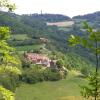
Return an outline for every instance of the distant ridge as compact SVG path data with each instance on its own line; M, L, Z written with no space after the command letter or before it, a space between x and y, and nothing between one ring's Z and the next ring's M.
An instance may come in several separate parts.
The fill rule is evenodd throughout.
M44 21L51 22L57 22L67 20L71 20L71 18L67 16L60 14L40 14L34 13L36 14L24 14L21 16L26 16L37 19L40 19Z
M75 16L71 19L85 19L89 21L96 20L100 19L100 11L98 11L93 13L82 15Z

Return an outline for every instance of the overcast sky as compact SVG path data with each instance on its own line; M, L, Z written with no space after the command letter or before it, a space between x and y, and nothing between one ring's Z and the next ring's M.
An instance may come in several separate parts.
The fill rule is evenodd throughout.
M15 10L15 13L20 14L27 14L40 13L42 9L43 14L44 13L51 13L58 14L62 14L72 17L72 16L81 15L94 12L96 11L100 11L100 0L9 0L15 3L17 7L17 10Z

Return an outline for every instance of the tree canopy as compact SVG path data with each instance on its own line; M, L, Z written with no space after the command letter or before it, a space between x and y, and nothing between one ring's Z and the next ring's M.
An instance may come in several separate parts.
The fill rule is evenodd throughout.
M10 46L7 42L7 41L10 37L10 29L7 27L0 27L0 74L4 73L7 74L7 73L12 74L19 74L17 75L21 74L21 72L17 67L19 62L16 59L13 55L14 51L15 50L11 47ZM0 100L2 99L3 100L14 100L14 93L9 90L8 90L1 85L0 86ZM9 10L9 11L13 11L15 9L15 5L8 2L10 1L7 0L0 0L0 8L5 8Z
M100 31L98 30L95 31L91 26L86 23L88 22L84 22L84 29L85 29L88 36L87 37L83 37L71 35L69 39L70 46L71 45L73 46L78 45L82 45L84 47L89 49L91 53L92 52L95 56L96 63L95 66L96 64L95 72L91 75L89 77L89 87L85 86L82 86L83 91L81 91L83 97L84 96L86 98L92 97L95 99L93 100L98 100L100 95L100 77L98 72L99 68L99 64L100 48Z

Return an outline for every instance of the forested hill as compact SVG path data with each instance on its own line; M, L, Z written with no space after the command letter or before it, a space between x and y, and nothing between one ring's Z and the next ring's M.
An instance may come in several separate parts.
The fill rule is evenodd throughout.
M96 12L88 14L76 16L75 15L72 19L78 23L79 24L83 22L83 21L87 21L92 27L93 25L93 28L98 29L100 28L100 11L99 11L97 12Z
M86 19L88 21L92 21L90 22L98 20L99 22L100 18L100 11L97 12L89 14L81 15L72 17L74 18L72 19Z
M11 27L12 31L12 33L19 34L28 34L28 33L32 34L35 33L33 34L37 33L38 30L42 31L44 28L44 31L47 27L46 22L56 22L70 20L72 19L70 17L58 14L38 14L22 15L18 15L13 13L5 12L0 12L0 25L7 26Z
M42 21L53 22L57 22L67 20L71 20L71 18L67 16L59 14L25 14L21 17L29 17L33 19L41 19Z
M82 16L78 16L71 18L67 16L56 14L38 14L22 15L18 15L13 13L5 12L0 12L0 26L10 26L13 37L10 42L10 44L15 46L30 45L30 46L34 44L40 44L40 38L43 38L48 40L49 41L46 46L47 49L52 51L54 50L63 52L70 51L72 51L71 50L68 45L67 40L70 34L75 34L82 35L83 32L82 31L80 28L80 23L81 25L83 21L86 20L91 24L92 24L96 27L100 25L100 12L92 13L94 14L89 14ZM49 26L48 27L47 22L65 22L63 21L67 22L68 20L67 26L63 27L58 27L55 25ZM87 57L88 51L84 52L81 47L77 47L79 48L73 49L72 53L73 52L80 54L82 56L86 56L87 59ZM76 22L72 25L69 25L68 27L69 21L71 21ZM63 24L67 25L64 23L63 23ZM20 36L20 40L19 38ZM91 56L90 58L92 58ZM79 52L76 52L77 51Z
M66 40L67 36L65 31L61 30L56 26L48 26L46 23L48 22L46 21L51 22L51 18L53 22L58 21L63 21L67 20L66 21L70 19L69 17L57 14L46 14L42 15L38 14L26 15L18 15L13 13L5 12L0 12L0 26L9 26L11 29L12 34L14 35L18 34L23 35L21 34L27 35L29 39L21 41L22 40L18 41L18 40L14 38L14 42L9 42L12 44L16 46L17 44L17 46L22 45L31 45L36 43L36 38L38 42L39 37L40 38L45 38L49 40L51 44L47 45L50 50L51 47L53 51L53 49L59 50L60 49L64 50L65 48L65 51L67 47L66 46Z
M83 15L81 15L73 17L73 20L80 21L82 22L84 20L90 23L93 27L98 28L100 27L100 11L97 12Z

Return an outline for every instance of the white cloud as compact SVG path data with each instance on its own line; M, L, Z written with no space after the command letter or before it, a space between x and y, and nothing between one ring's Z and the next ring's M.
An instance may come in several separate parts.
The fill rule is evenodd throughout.
M17 10L15 12L19 14L32 13L40 13L41 9L43 12L44 13L55 13L64 14L72 17L73 16L81 14L92 13L90 12L100 11L100 0L11 0L11 1L16 3L17 7Z

